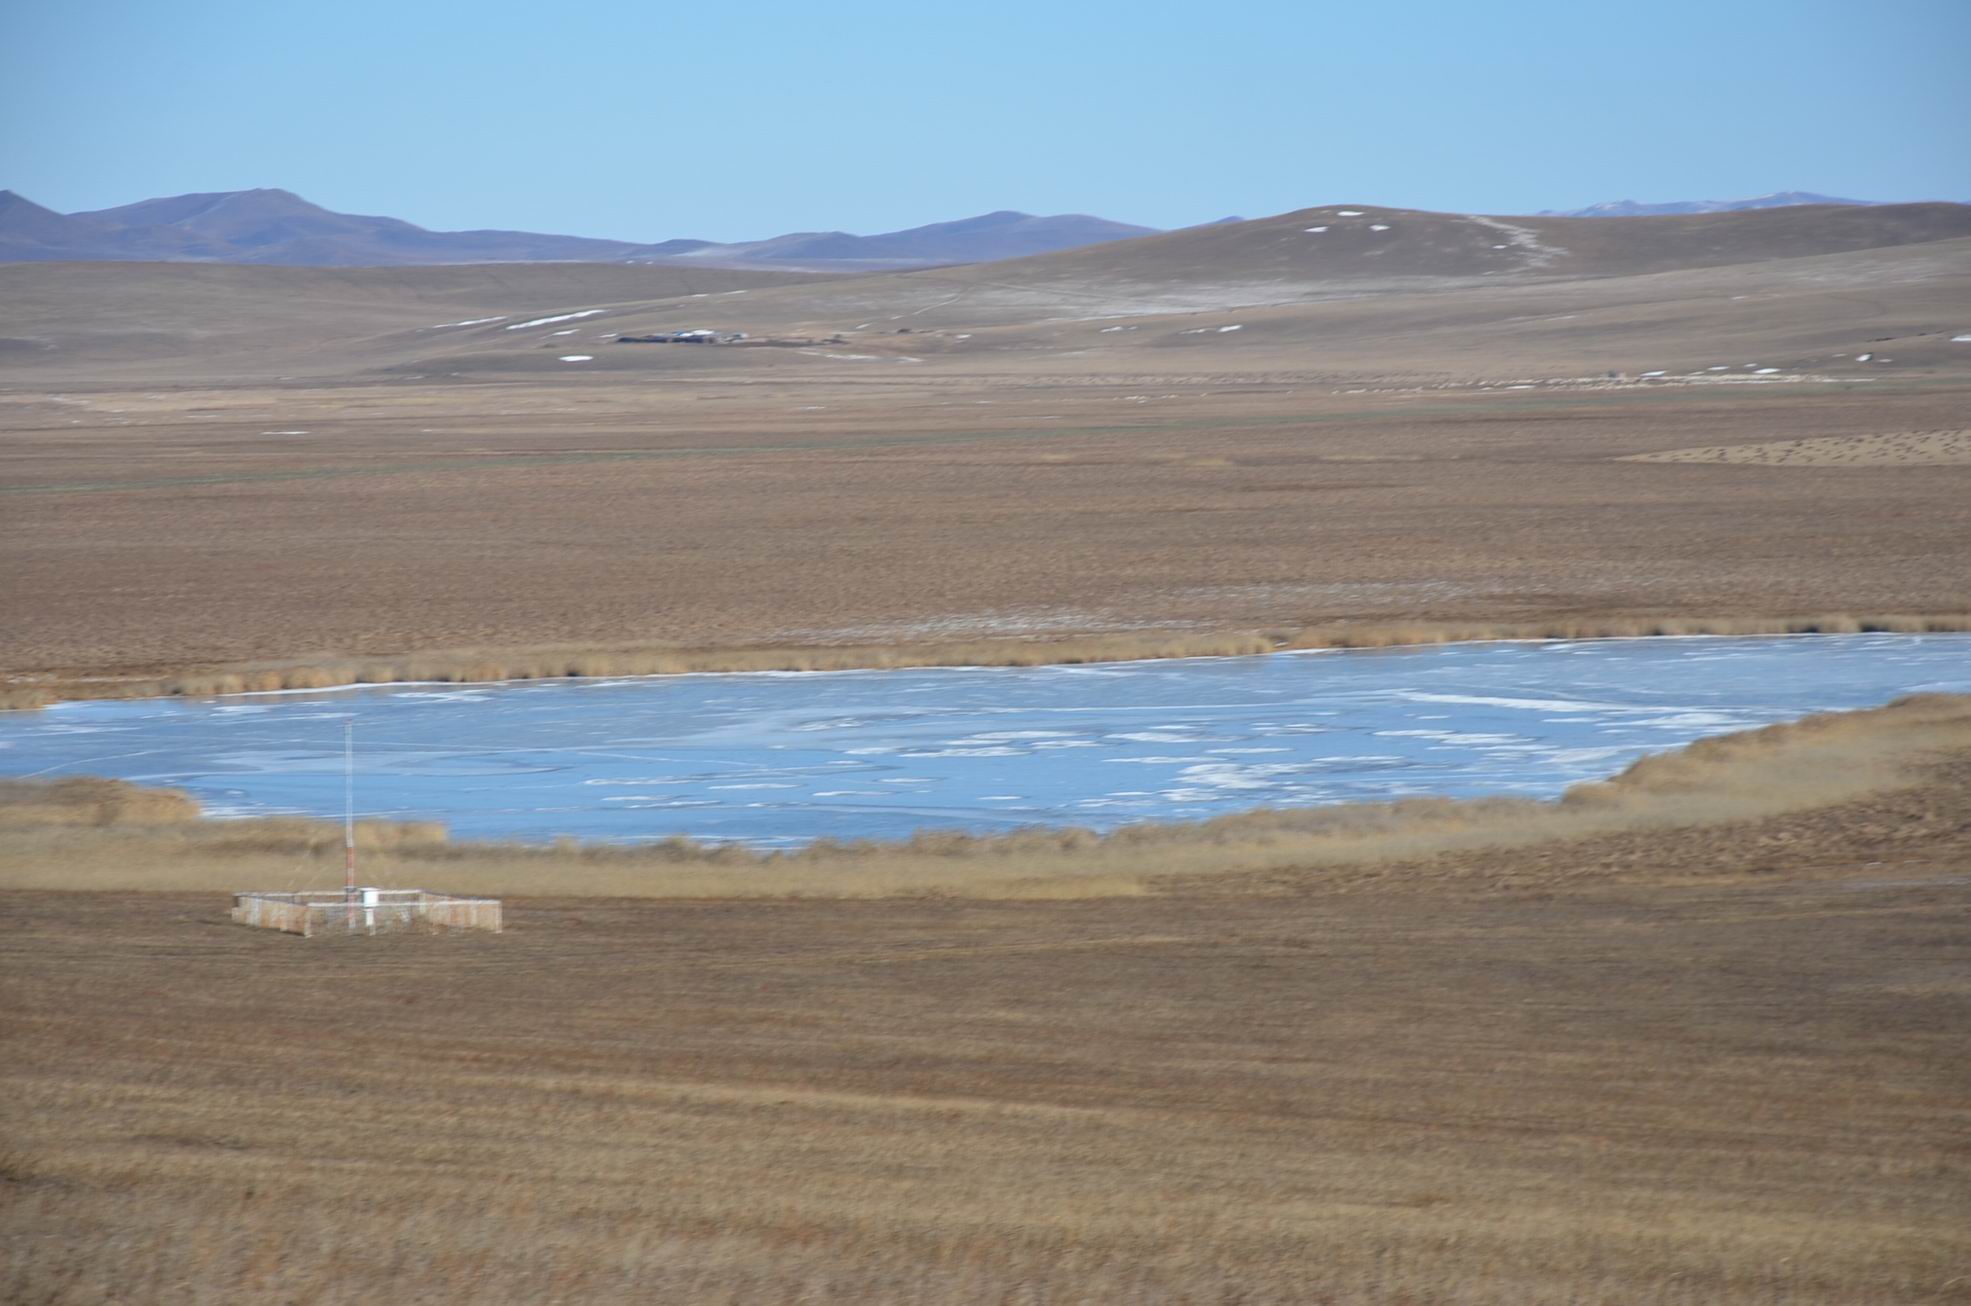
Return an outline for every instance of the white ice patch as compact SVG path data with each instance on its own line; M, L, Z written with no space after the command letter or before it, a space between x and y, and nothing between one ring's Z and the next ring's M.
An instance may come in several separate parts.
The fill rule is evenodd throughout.
M572 328L550 333L551 336L557 337L578 334L580 328Z
M504 321L507 315L496 316L434 325L423 329L432 330L465 327L487 324Z
M691 776L658 776L656 777L610 778L595 778L585 779L581 783L588 786L621 786L636 787L689 784L694 782Z
M295 429L291 430L281 430L265 431L260 434L264 436L298 436L311 434L306 430Z
M1363 216L1363 211L1347 210L1341 210L1337 212L1337 216L1342 217L1354 217Z
M1855 361L1863 363L1869 362L1873 357L1873 353L1865 353L1855 356Z
M1645 372L1641 374L1643 378L1654 378L1666 375L1665 370L1654 370Z
M1001 731L980 732L961 742L985 741L994 742L1072 737L1070 732L1046 730L1011 730Z
M1243 324L1234 324L1218 328L1218 333L1225 333L1234 332L1242 329Z
M1755 370L1755 375L1768 375L1778 373L1781 369L1774 367L1763 367Z
M902 756L913 758L975 757L1005 757L1022 755L1022 750L1002 745L977 747L951 747L936 749L920 749L905 751Z
M1688 729L1720 729L1750 726L1750 719L1733 714L1701 710L1683 710L1641 724L1646 728L1683 730Z
M1329 228L1327 225L1310 227L1303 230L1310 234L1319 234L1327 232Z
M1971 333L1955 335L1952 339L1952 343L1971 343Z
M575 320L598 315L607 310L601 309L594 309L541 318L519 323L512 324L504 328L508 331L556 324L565 321Z
M572 355L560 356L559 361L566 363L578 363L582 362L593 361L593 356L576 354Z
M1626 754L1632 750L1621 746L1611 747L1588 747L1552 750L1547 753L1545 760L1552 764L1573 766L1592 765Z
M1387 231L1391 229L1389 225L1385 224L1371 224L1370 230L1377 232Z
M1588 712L1625 710L1625 705L1567 700L1558 700L1438 693L1410 690L1397 691L1396 696L1409 701L1480 706L1492 706L1518 709L1560 712Z

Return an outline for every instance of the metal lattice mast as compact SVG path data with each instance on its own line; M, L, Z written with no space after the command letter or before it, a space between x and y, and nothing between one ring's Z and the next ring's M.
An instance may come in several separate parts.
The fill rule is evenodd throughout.
M345 870L345 898L348 906L349 924L353 927L355 915L356 889L355 850L353 804L353 721L345 722L345 818L344 822Z

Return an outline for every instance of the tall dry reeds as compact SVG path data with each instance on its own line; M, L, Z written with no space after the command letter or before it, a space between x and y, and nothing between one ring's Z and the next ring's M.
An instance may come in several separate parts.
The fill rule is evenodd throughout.
M1565 618L1534 622L1332 623L1289 629L1179 633L1133 632L1048 640L1005 639L896 645L868 644L725 649L623 648L434 651L393 658L326 658L260 666L223 667L155 677L33 680L0 687L0 710L37 708L61 701L176 696L196 697L403 683L470 683L568 678L747 672L837 671L952 666L1020 667L1257 654L1287 650L1384 648L1496 640L1883 633L1950 633L1971 631L1969 613L1860 615L1834 613L1805 616Z

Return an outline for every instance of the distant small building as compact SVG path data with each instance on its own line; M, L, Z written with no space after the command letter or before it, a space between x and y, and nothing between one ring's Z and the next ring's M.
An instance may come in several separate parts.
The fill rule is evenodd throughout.
M747 340L748 336L743 331L723 334L709 329L687 329L652 333L640 335L618 335L615 343L648 344L660 344L683 343L687 344L734 343Z

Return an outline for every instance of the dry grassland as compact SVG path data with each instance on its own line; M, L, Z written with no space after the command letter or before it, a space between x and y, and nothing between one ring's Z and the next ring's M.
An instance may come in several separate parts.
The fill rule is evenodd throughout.
M6 892L1 907L0 1298L45 1305L104 1301L665 1301L1363 1303L1897 1303L1970 1301L1971 1083L1963 1051L1971 1007L1971 848L1962 753L1923 784L1733 826L1520 849L1448 879L1434 862L1386 867L1375 892L1328 893L1318 872L1275 875L1260 893L1183 892L1086 902L517 900L505 936L302 940L229 925L222 895Z
M1943 427L1967 402L1961 389L1340 396L1242 380L1139 406L1139 385L956 380L933 384L775 388L601 383L574 393L535 383L420 391L255 391L249 413L155 412L109 427L115 397L3 416L5 597L0 666L22 696L414 677L461 678L703 666L819 666L1231 651L1358 633L1372 641L1449 626L1485 633L1789 627L1830 614L1923 622L1971 610L1971 499L1959 468L1897 465L1825 469L1617 461L1630 455L1707 445L1722 429L1757 445L1778 436Z
M1971 475L1935 432L1961 433L1971 397L1971 350L1958 341L1971 260L1959 207L1914 206L1888 214L1807 213L1725 224L1537 222L1516 236L1490 221L1409 213L1383 234L1308 236L1288 218L972 269L844 279L645 269L28 268L4 271L24 347L0 355L0 686L19 697L404 676L563 675L567 668L875 664L1214 651L1417 629L1621 631L1663 624L1956 619L1971 611ZM616 334L692 324L843 345L716 347L616 345ZM1643 459L1728 448L1731 465ZM1465 252L1443 269L1434 230ZM1534 248L1558 239L1574 253L1558 264ZM1653 271L1680 249L1695 270Z

